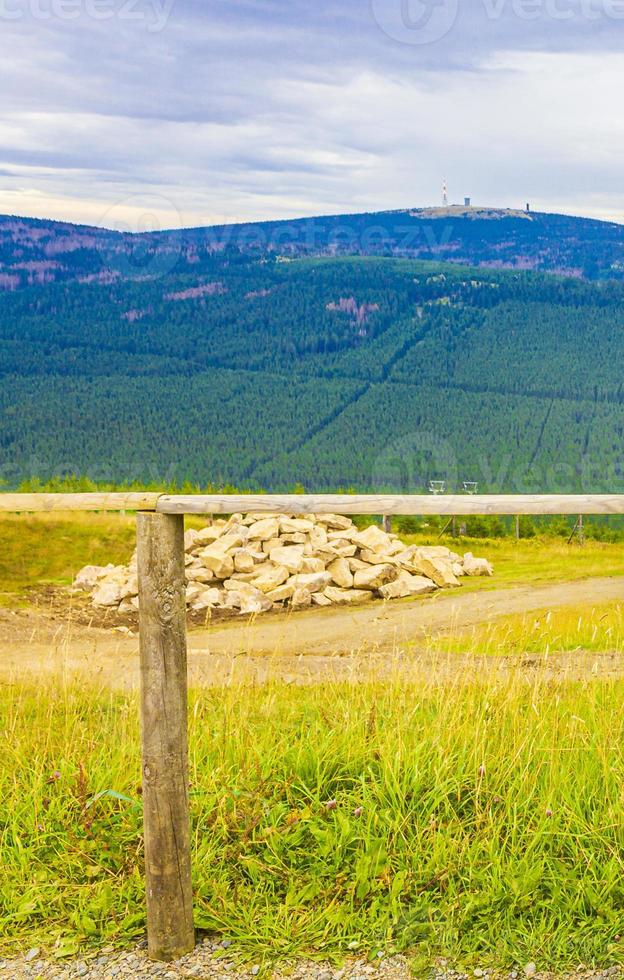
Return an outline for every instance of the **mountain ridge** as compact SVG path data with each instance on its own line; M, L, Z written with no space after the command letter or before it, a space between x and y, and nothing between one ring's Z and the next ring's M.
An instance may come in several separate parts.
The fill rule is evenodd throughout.
M530 269L592 280L624 278L624 225L597 219L493 207L453 205L447 208L413 208L205 226L136 233L119 231L90 225L15 216L0 216L0 292L56 282L121 280L162 275L174 271L193 273L207 256L224 251L242 255L265 253L285 257L354 255L397 257L444 261L486 268Z

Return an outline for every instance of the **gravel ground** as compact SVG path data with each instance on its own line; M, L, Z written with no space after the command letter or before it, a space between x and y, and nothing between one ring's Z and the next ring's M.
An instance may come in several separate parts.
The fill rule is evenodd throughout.
M9 980L68 980L78 978L89 980L116 980L157 977L167 980L177 980L181 978L247 980L270 973L274 980L412 980L409 962L401 956L381 957L373 964L366 960L352 959L340 967L307 961L287 964L274 971L264 970L260 964L238 967L229 941L217 942L206 940L198 944L193 953L171 964L153 963L146 958L145 943L130 951L103 950L89 959L55 962L42 958L39 949L33 949L21 958L8 960L0 959L0 977ZM552 975L538 972L534 964L528 964L522 969L498 972L477 968L467 973L456 971L441 962L430 974L431 980L543 980L552 980ZM622 972L619 966L601 970L589 970L580 966L577 971L558 980L622 980Z

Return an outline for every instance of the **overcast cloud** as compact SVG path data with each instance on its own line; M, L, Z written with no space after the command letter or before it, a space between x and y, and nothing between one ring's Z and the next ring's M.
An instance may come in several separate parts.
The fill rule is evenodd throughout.
M455 201L469 194L477 204L523 206L624 220L620 156L624 146L621 93L624 88L624 0L254 0L0 0L0 211L138 229L439 204L443 176Z

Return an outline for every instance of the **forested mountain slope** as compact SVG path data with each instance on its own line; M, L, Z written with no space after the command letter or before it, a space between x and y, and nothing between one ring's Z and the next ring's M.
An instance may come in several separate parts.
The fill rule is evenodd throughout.
M425 489L428 479L447 479L451 488L476 479L482 490L622 490L624 283L594 283L527 272L495 271L393 258L308 258L293 260L265 252L258 255L231 249L205 254L190 270L184 265L145 277L27 284L0 295L0 475L12 486L27 477L79 472L97 480L186 480L282 489L301 481L310 490L345 488L412 490Z
M76 281L92 284L186 272L200 274L216 253L237 256L283 255L288 257L354 255L421 258L496 268L532 269L591 279L624 278L624 226L611 222L552 214L522 212L507 209L450 207L401 210L187 229L131 235L105 229L0 215L0 292L48 282Z

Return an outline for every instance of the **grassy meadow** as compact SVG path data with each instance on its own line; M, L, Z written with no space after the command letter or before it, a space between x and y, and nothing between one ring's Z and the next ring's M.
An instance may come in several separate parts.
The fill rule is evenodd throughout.
M587 605L513 616L431 638L431 649L442 657L504 655L518 665L504 672L424 673L416 681L298 686L277 682L191 691L190 738L193 865L197 927L231 939L242 955L261 963L303 954L338 960L346 955L406 952L417 972L441 955L458 965L520 966L533 960L541 970L624 963L624 679L591 674L596 654L623 652L623 604ZM145 933L138 698L63 679L0 685L0 956L37 946L60 958L137 940ZM69 520L55 516L0 519L0 590L6 603L27 603L30 588L43 583L66 584L83 564L126 561L133 547L134 518L91 515ZM461 546L494 561L495 578L469 581L464 588L477 589L623 574L623 545L588 542L584 548L555 539L462 541ZM588 658L586 680L550 679L545 671L523 669L524 656L569 652Z
M0 604L8 605L25 601L30 590L47 585L69 585L78 571L87 564L103 565L127 563L135 546L136 520L134 514L96 513L84 513L67 514L60 513L40 514L0 514ZM202 520L190 517L186 519L188 527L202 527Z
M624 681L554 684L517 675L499 681L369 685L296 688L283 685L192 692L190 717L193 860L197 926L228 937L255 961L306 953L337 959L352 949L375 957L378 952L407 951L418 968L445 954L455 963L505 966L534 960L540 968L623 962L624 766ZM5 687L0 690L2 722L1 796L0 949L3 954L38 945L59 956L138 937L144 930L139 743L136 697L61 685L47 688Z
M29 589L48 584L58 585L69 584L79 569L85 565L127 562L134 547L135 521L133 516L102 514L77 513L72 515L62 514L0 515L0 603L8 604L23 599Z
M460 653L470 656L537 656L546 659L552 654L585 653L620 655L624 653L624 597L622 602L590 603L498 617L485 623L462 629L454 628L451 623L448 632L429 638L427 646L430 651L440 654Z

